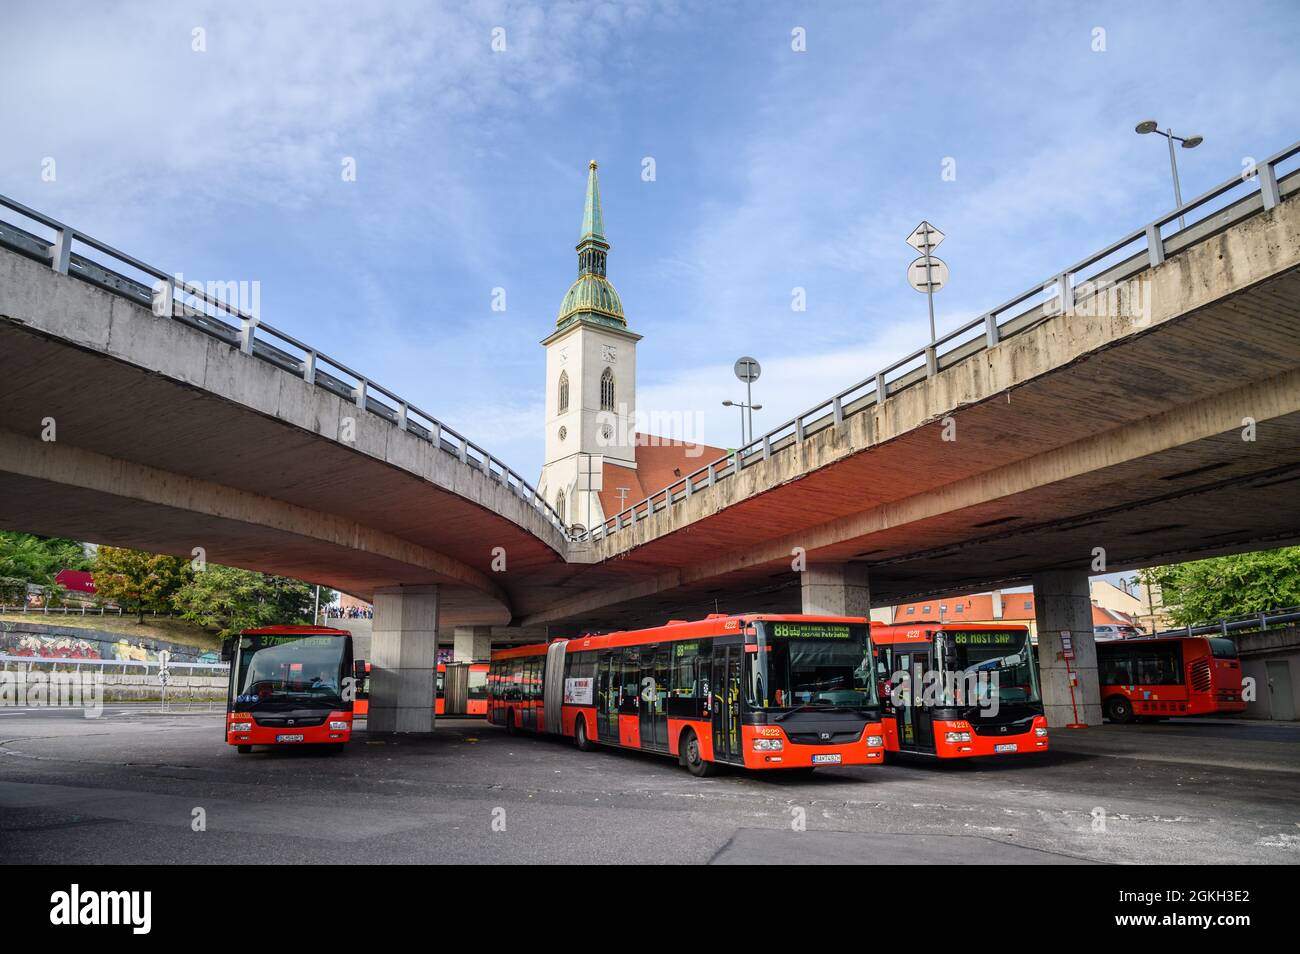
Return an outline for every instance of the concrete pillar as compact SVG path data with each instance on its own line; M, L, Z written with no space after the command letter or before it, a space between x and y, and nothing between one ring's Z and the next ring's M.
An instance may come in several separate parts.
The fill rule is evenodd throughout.
M367 729L379 732L428 733L434 729L434 675L436 663L436 633L438 622L438 587L433 585L384 588L375 592L372 629L370 698Z
M1041 683L1045 713L1049 726L1057 727L1076 722L1097 726L1102 720L1088 573L1084 570L1065 570L1040 573L1033 576ZM1069 631L1074 654L1068 668L1062 649L1061 631ZM1070 669L1078 679L1071 699Z
M491 657L491 626L458 626L454 632L453 656L454 662L487 662Z
M870 599L867 563L839 563L834 564L809 564L801 574L802 604L802 613L811 615L870 617Z

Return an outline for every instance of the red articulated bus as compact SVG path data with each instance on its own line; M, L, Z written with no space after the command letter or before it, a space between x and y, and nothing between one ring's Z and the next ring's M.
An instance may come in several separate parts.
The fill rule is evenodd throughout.
M712 614L699 622L671 621L662 627L586 636L493 652L488 682L489 721L510 731L525 730L569 736L583 752L599 744L670 755L696 776L712 775L722 763L752 769L781 769L808 772L819 766L880 764L884 758L870 625L865 619L844 617Z
M320 745L337 753L351 737L354 710L346 680L354 676L352 638L348 631L314 626L275 626L245 630L224 643L222 656L230 665L227 701L226 740L242 754L251 753L253 745Z
M877 671L880 679L885 745L889 753L911 753L948 758L1021 754L1048 751L1049 741L1035 656L1027 626L951 623L886 625L877 623L872 626L872 638L877 646Z
M1103 711L1109 720L1116 723L1127 723L1139 719L1162 719L1167 717L1240 713L1245 711L1240 664L1235 644L1229 638L1197 636L1174 636L1170 637L1146 637L1105 641L1096 643L1098 670Z

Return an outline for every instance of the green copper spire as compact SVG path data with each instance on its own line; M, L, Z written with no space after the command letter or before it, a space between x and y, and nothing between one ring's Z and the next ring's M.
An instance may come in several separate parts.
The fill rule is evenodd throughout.
M606 277L606 259L610 247L605 238L597 175L597 163L593 159L589 165L582 235L576 248L579 262L578 278L569 289L562 303L556 327L563 327L575 321L584 320L626 329L626 320L618 293Z
M589 164L589 169L581 241L592 239L604 241L603 224L597 175L597 163L594 159Z

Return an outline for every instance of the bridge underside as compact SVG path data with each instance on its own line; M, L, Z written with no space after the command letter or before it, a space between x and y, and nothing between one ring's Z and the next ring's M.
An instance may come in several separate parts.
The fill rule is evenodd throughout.
M941 415L913 429L717 510L598 565L542 571L565 594L543 605L540 592L512 593L515 605L532 607L528 622L548 622L557 630L616 627L715 611L798 611L802 596L792 562L801 550L809 563L859 561L869 564L873 605L1023 583L1042 571L1091 568L1101 547L1107 572L1300 542L1300 271L1293 270L1182 315L981 401L952 409L956 440L945 440Z
M411 584L440 584L440 625L507 625L513 617L507 598L491 568L492 547L502 546L512 569L561 560L560 555L538 537L488 510L409 471L327 437L325 420L318 434L185 383L42 333L0 314L0 349L5 377L0 385L0 527L190 557L201 546L207 561L297 577L369 599L377 588ZM41 440L50 421L55 441ZM291 378L284 387L308 387Z

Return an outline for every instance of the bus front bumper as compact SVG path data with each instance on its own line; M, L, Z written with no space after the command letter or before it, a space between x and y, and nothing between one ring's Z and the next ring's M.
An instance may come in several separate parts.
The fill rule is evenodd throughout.
M229 713L227 719L226 739L228 744L238 746L261 745L335 744L350 741L352 732L352 713L333 712L319 724L302 726L265 726L259 724L251 713Z
M857 740L843 744L803 744L792 742L782 729L770 735L771 726L743 726L744 766L750 769L809 768L826 766L883 764L885 748L881 723L868 723Z
M934 720L933 727L936 755L942 758L958 758L1014 755L1049 751L1049 736L1045 717L1039 716L1034 719L1030 731L1018 734L981 734L976 732L969 722L961 720L955 721Z

